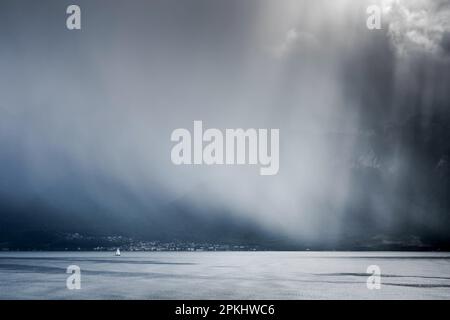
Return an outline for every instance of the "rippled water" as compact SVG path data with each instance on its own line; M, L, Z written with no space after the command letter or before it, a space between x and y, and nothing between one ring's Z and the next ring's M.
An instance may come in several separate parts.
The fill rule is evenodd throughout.
M19 253L5 252L0 254L0 299L450 299L450 253L372 252L149 252L123 252L122 257L115 257L109 252L39 252ZM70 290L66 289L67 269L68 265L78 265L81 269L81 290ZM365 272L370 264L381 268L381 289L369 290L365 284L369 275Z

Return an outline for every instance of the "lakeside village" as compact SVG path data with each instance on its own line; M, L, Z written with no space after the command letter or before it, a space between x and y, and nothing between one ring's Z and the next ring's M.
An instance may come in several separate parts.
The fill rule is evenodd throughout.
M197 242L176 240L172 241L160 241L156 240L152 241L139 240L128 237L118 235L100 236L94 236L84 235L77 233L66 233L58 235L48 246L36 248L26 248L32 251L52 250L65 251L115 251L119 249L122 251L254 251L263 250L259 246L239 245L219 243ZM10 248L3 246L0 251L9 251L24 250L21 248Z
M177 241L171 242L149 241L135 241L131 240L130 242L119 246L122 251L255 251L260 250L258 247L254 246L237 245L223 244L203 243L189 242ZM107 247L99 246L92 249L95 251L115 251L117 247ZM115 238L114 236L110 238Z

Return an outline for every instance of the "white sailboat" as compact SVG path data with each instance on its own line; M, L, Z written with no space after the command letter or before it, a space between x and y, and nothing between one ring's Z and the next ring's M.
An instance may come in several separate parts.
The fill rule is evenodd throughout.
M121 254L119 249L117 249L115 253L115 256L120 256Z

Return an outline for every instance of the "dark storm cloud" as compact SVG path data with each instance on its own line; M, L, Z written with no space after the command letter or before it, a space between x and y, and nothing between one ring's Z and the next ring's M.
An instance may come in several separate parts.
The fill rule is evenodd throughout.
M320 241L343 240L353 235L368 237L387 234L398 236L443 237L449 231L448 216L448 113L450 76L448 58L448 5L443 1L381 1L383 30L366 29L366 3L362 1L190 1L82 1L82 31L65 30L65 2L2 1L0 13L0 101L1 191L3 199L18 212L17 204L39 199L37 215L58 225L48 212L55 212L59 220L83 218L93 227L118 221L113 230L128 229L151 234L170 225L175 236L186 220L176 224L180 216L227 225L232 229L241 222L298 239ZM191 128L194 120L202 120L207 128L280 128L281 150L279 175L261 178L254 167L174 167L170 160L170 133L177 128Z

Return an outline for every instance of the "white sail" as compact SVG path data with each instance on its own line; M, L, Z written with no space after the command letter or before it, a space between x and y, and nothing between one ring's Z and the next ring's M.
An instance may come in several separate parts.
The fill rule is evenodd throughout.
M121 254L119 249L117 249L115 255L116 256L120 256Z

